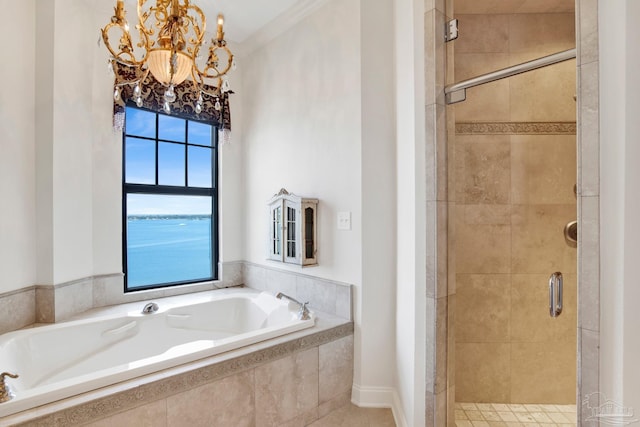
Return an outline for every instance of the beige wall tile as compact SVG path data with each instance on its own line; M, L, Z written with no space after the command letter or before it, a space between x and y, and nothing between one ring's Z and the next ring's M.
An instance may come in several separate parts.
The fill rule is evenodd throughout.
M458 274L480 274L509 273L511 269L511 225L490 225L466 224L461 220L457 223L456 268Z
M456 221L455 218L456 204L451 202L447 203L447 211L449 216L447 219L447 292L449 296L454 295L456 291L456 252L455 248L456 243L455 236Z
M497 205L487 204L471 205L467 205L457 206L458 211L464 216L461 218L462 223L470 225L511 225L511 205Z
M579 228L578 245L582 256L579 261L580 295L578 311L579 327L594 331L599 331L600 319L599 303L600 299L600 265L597 261L599 257L599 230L599 197L580 197L581 221Z
M455 355L456 333L455 324L456 320L457 302L456 295L451 295L448 297L447 340L447 388L451 390L455 387ZM450 401L453 405L455 399Z
M464 274L483 274L506 273L510 273L510 257L509 257L511 246L510 238L511 232L511 227L507 225L482 225L478 226L468 225L464 225L460 227L461 231L457 253L457 272Z
M577 316L576 309L577 305L576 276L563 274L563 310L560 316L553 318L549 315L549 274L531 275L518 275L514 274L511 283L511 334L512 342L526 342L551 343L575 340L577 327Z
M574 0L484 0L480 1L476 0L456 0L455 4L457 13L480 14L491 14L500 13L504 14L517 13L554 13L571 12L575 9Z
M456 402L509 402L510 392L510 374L511 370L510 349L510 343L457 343L456 348Z
M318 374L318 348L312 348L261 366L255 369L255 387L256 427L269 426L277 426L299 416L317 406L319 385Z
M446 132L447 144L446 148L447 158L446 157L447 165L447 202L456 202L456 194L455 190L456 186L455 182L456 178L456 138L455 129L456 125L455 120L455 107L450 105L445 107L446 127Z
M518 13L573 13L575 8L575 0L527 0L518 8Z
M573 13L547 13L541 14L529 13L527 14L513 14L508 16L508 41L510 53L529 52L535 52L537 56L542 56L555 53L575 47L575 17Z
M447 381L447 346L448 342L447 333L447 323L448 297L444 296L436 299L436 342L435 381L434 388L435 392L439 394L446 391Z
M576 104L573 97L576 93L576 60L570 60L509 78L510 92L510 121L576 121ZM511 55L512 63L520 63L530 59L522 55Z
M579 10L580 20L579 30L580 34L579 50L580 52L580 63L584 64L598 60L598 0L578 0L577 5Z
M502 80L468 89L466 101L454 105L456 122L483 121L508 121L510 117L510 105L509 84L508 80ZM456 82L462 81L471 78L509 66L509 55L505 53L492 54L476 53L460 53L456 47L455 56L455 78Z
M456 41L456 52L463 53L473 52L476 53L507 53L509 48L509 15L470 15L458 14L459 24L461 31L459 37Z
M576 139L574 135L512 135L511 140L511 201L515 204L576 204L576 197L573 190L576 180Z
M167 426L167 419L166 400L159 400L124 412L86 425L86 427L104 427L125 426L148 427L162 427Z
M582 394L578 397L582 400L591 394L591 399L597 399L597 393L599 390L599 349L600 342L599 337L599 332L584 330L580 330L580 338L579 342L580 372L577 374L580 375L581 388ZM578 416L584 420L592 415L588 406L597 407L597 402L591 402L590 405L578 405ZM581 423L580 423L577 425L586 425Z
M486 136L475 135L471 136L458 136L456 143L456 176L456 200L461 203L468 204L486 203L491 204L503 204L508 203L510 198L511 162L511 147L508 136Z
M254 383L254 370L249 370L167 398L167 424L171 427L188 426L192 427L201 426L205 427L254 426L255 420Z
M511 269L514 274L550 274L556 271L560 271L566 274L576 274L576 249L565 244L563 229L567 222L577 219L576 205L514 205L512 216L512 256Z
M434 237L426 242L426 264L428 273L426 286L427 297L439 297L446 296L448 292L447 282L448 276L448 261L446 255L448 251L448 241L447 237L448 225L448 202L434 202L428 201L426 206L427 210L427 234Z
M431 326L426 328L425 339L426 360L425 373L425 390L429 392L433 392L436 382L436 357L435 353L437 350L437 335L435 325L437 324L436 299L432 297L427 297L425 307L425 317L427 324Z
M444 37L431 37L434 32L434 28L444 28L445 22L444 12L433 9L425 13L425 51L425 74L426 78L425 87L425 105L437 103L444 106L444 95L443 91L445 79L446 65L446 51Z
M552 345L548 343L512 343L511 348L511 402L523 403L552 404L574 404L576 391L576 342L575 337L572 341L557 342Z
M338 340L319 346L319 403L321 404L329 401L351 390L353 379L353 336L348 336Z
M456 81L460 81L472 78L510 66L510 56L506 53L477 53L473 52L465 53L460 53L459 50L455 50L455 73ZM463 105L463 103L456 105Z
M514 13L527 0L512 0L508 1L502 0L486 0L482 1L474 0L455 0L456 13L461 14L497 14Z
M509 82L505 80L498 81L467 89L466 94L466 101L456 104L456 115L458 122L479 122L502 121L509 121L510 117L510 101ZM492 102L486 101L492 98Z
M435 131L436 141L436 157L437 163L436 167L437 177L437 192L436 196L438 201L448 201L448 181L449 161L447 157L449 149L447 139L447 132L446 109L445 105L437 104L435 109L436 117L435 123L436 127Z
M508 308L511 303L510 274L494 275L457 275L458 286L456 296L456 307L457 311L456 320L456 342L460 343L469 342L510 342L510 314Z
M580 184L578 189L580 195L587 196L599 195L600 176L599 171L599 100L598 96L599 88L599 62L593 62L579 67L579 73L580 83L578 99L580 132L579 163Z
M425 134L426 140L425 149L426 171L425 169L426 197L426 201L433 201L437 200L437 188L438 184L437 179L438 174L437 167L446 167L446 165L438 165L436 160L437 150L437 125L436 104L428 104L425 108Z

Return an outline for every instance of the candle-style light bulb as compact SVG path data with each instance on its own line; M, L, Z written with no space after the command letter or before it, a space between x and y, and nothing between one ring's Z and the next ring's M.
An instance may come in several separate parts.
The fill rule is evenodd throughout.
M217 40L220 41L224 39L223 24L224 26L224 16L220 13L217 18Z

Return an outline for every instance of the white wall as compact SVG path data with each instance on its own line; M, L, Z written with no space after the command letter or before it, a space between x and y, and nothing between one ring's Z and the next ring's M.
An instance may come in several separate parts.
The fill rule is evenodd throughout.
M92 121L92 43L89 37L81 37L92 30L92 21L88 17L90 10L86 2L78 0L58 0L51 2L36 2L36 47L37 57L35 66L36 86L36 108L35 123L37 152L36 156L38 253L37 262L37 284L53 284L74 280L92 275L92 133L94 129Z
M0 293L31 286L35 282L36 234L36 223L35 212L36 188L34 171L35 163L35 134L33 126L35 103L35 0L16 1L0 0L0 9L11 12L0 28L0 39L7 41L3 54L5 59L0 70L0 79L3 83L0 94Z
M267 201L283 187L297 195L320 198L318 224L318 267L305 269L303 273L360 284L361 187L360 176L360 97L358 0L333 1L248 57L240 60L243 83L240 95L242 99L243 145L245 161L246 247L248 261L265 264L267 256ZM352 231L336 231L336 215L338 211L352 211Z
M230 102L232 129L231 142L220 147L219 154L219 179L220 189L219 198L220 202L219 219L222 225L220 232L220 246L221 250L220 261L225 262L244 260L245 250L245 223L246 219L245 210L245 184L243 140L243 119L241 90L242 86L242 74L239 69L230 76L229 80L232 88L236 93L231 95ZM241 61L239 67L243 66Z
M392 368L395 362L396 265L396 134L394 92L395 68L393 62L386 59L393 57L394 43L393 0L367 0L361 2L360 12L361 74L361 109L362 237L362 281L359 302L359 327L360 353L356 352L356 374L355 382L357 403L365 405L389 405L393 403L395 373ZM383 400L376 402L378 391L383 391Z
M120 132L115 132L112 125L113 105L113 75L108 71L107 62L108 55L104 46L93 42L90 47L92 54L92 121L92 202L93 206L92 219L92 226L93 275L113 274L122 272L122 196L121 191L122 169L122 136ZM104 26L113 14L113 5L111 1L101 1L92 5L92 15L87 17L91 23L90 34L99 33L98 29Z
M41 284L61 283L93 275L92 236L93 209L92 204L92 152L93 132L96 127L92 121L92 75L93 57L90 53L96 42L95 37L89 37L96 31L91 20L86 18L92 14L88 4L84 0L55 0L54 25L54 58L49 71L53 71L53 159L53 174L51 178L53 185L53 251L54 267L52 280Z
M640 414L640 343L637 332L637 326L640 322L640 288L639 284L640 268L638 261L640 254L640 201L638 197L640 148L637 141L640 134L640 100L637 96L640 92L640 51L637 47L640 33L637 23L640 18L640 4L635 0L609 0L599 3L600 105L601 182L600 186L601 234L601 261L600 388L606 397L635 410L636 419Z
M1 0L0 6L12 11L12 16L0 30L5 39L9 40L7 55L13 58L0 68L0 75L5 84L0 94L0 129L2 136L0 143L0 198L4 207L0 210L0 272L0 293L40 284L57 284L91 276L122 272L121 223L122 136L112 128L112 77L107 70L107 50L96 43L100 28L108 22L113 12L113 3L99 0L22 1L18 3ZM243 251L242 194L242 173L241 144L232 144L221 148L221 216L227 224L221 234L221 260L228 261L243 259ZM232 107L240 109L235 100Z
M392 55L392 2L385 0L364 3L358 0L332 0L277 37L242 60L242 141L245 163L246 259L251 262L355 284L355 383L357 390L370 392L361 404L375 404L370 400L382 386L387 393L393 382L394 312L395 216L393 66L389 59ZM304 269L267 261L267 200L283 187L297 195L319 198L318 219L318 266ZM337 231L336 215L339 211L352 212L352 231Z
M395 24L396 92L397 184L397 286L396 319L396 385L402 409L408 426L425 425L425 392L426 282L426 172L424 72L424 2L411 0L395 0Z

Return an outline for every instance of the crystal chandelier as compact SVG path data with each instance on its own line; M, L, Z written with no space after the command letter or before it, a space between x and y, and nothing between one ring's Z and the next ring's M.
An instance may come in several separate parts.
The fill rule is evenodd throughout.
M174 88L190 77L197 95L195 110L199 115L203 107L203 96L216 97L215 109L220 110L219 97L231 89L226 75L231 69L235 69L234 57L226 43L223 29L224 19L222 15L218 15L216 37L210 40L206 61L201 59L201 52L208 42L204 41L206 26L206 17L200 8L189 0L156 0L154 5L147 5L147 0L137 0L138 22L135 27L137 36L135 44L127 21L124 0L117 0L114 15L111 20L101 31L102 39L111 55L108 66L111 70L120 65L131 67L135 70L135 79L125 80L116 73L114 85L114 100L119 101L123 86L128 85L133 86L133 99L140 108L143 103L143 84L149 73L165 87L163 111L170 113L172 104L176 99ZM119 38L117 49L110 44L109 33L115 33ZM212 79L215 83L211 85L204 84Z

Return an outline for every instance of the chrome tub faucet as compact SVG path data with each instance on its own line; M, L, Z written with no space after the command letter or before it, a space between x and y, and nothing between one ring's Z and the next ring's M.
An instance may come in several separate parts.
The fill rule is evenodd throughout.
M284 298L299 305L300 307L298 313L298 320L310 320L310 313L307 307L309 302L302 303L295 299L281 292L276 294L276 298L280 299Z
M159 307L156 303L150 302L151 303L147 303L142 310L142 314L150 314L154 313L158 311Z

